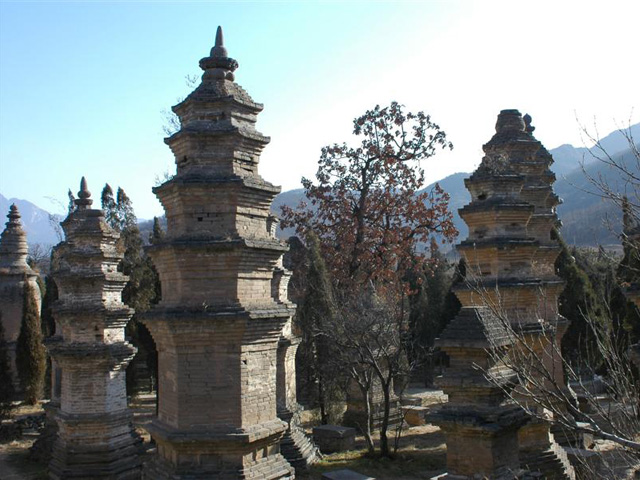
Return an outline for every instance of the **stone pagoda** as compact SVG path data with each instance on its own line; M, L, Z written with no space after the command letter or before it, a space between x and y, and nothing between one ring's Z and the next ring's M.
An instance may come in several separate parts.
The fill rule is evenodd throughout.
M155 479L294 479L293 469L280 452L280 440L288 425L277 417L276 384L277 349L283 328L295 311L291 304L276 301L272 295L274 273L287 246L275 237L270 206L280 189L263 180L258 173L259 156L270 140L255 129L256 119L264 106L255 102L233 79L238 63L229 57L223 43L222 30L218 28L215 45L208 56L199 61L204 72L201 84L182 102L173 108L180 121L181 129L166 140L175 157L177 169L175 177L153 189L166 211L167 229L165 238L148 249L158 272L162 287L162 301L143 317L157 345L159 360L159 397L158 416L148 428L157 445L157 455L145 468L145 476Z
M559 224L555 210L559 201L551 186L556 176L548 169L553 160L550 154L532 134L534 129L528 114L523 118L517 110L503 110L498 117L495 136L483 147L485 155L480 166L464 183L471 194L472 202L458 211L469 228L469 237L457 247L468 264L467 283L457 288L456 294L464 308L486 307L523 338L554 375L557 384L564 386L562 360L559 354L560 341L567 327L567 321L558 314L558 297L564 287L563 283L555 274L554 262L560 250L553 231ZM518 433L520 465L530 470L541 472L549 478L569 478L570 469L557 445L552 442L547 422L532 419ZM463 365L452 362L452 372L444 377L457 375ZM454 355L461 362L468 362L463 355Z
M102 210L91 209L90 193L83 177L74 210L62 223L66 239L54 249L55 259L52 274L59 290L59 299L54 305L53 312L56 322L56 336L47 345L51 356L60 369L60 397L56 415L59 436L54 443L49 469L51 479L99 479L120 480L137 479L141 477L140 442L132 424L132 415L127 406L125 378L127 365L135 353L135 348L125 341L124 329L133 313L132 309L121 302L121 295L128 278L117 270L123 256L117 245L119 235L106 224Z
M0 237L0 309L1 319L4 329L4 335L8 350L11 371L15 389L19 392L19 385L15 361L16 351L16 343L20 332L23 310L23 301L25 286L25 281L31 285L39 311L41 306L40 290L37 282L38 274L27 264L28 248L26 234L22 227L20 220L21 216L16 205L12 204L7 216L9 220Z
M447 474L444 478L457 479L480 478L511 480L521 472L520 468L518 444L518 429L528 421L528 415L517 405L507 399L502 390L514 381L507 367L495 360L495 356L504 355L512 345L509 331L489 307L473 306L463 306L460 312L449 324L436 343L450 358L450 366L442 377L436 380L436 384L448 395L449 401L429 416L429 420L441 427L445 435L447 450Z

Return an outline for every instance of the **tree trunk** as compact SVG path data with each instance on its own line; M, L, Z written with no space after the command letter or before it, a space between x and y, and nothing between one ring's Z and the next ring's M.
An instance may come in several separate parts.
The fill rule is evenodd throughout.
M321 424L326 426L329 422L328 419L328 415L326 411L326 401L325 397L324 384L323 380L322 375L319 375L318 380L318 400L320 409L321 419Z
M366 426L363 430L363 434L370 454L373 454L375 451L374 443L372 438L371 423L371 408L369 394L369 389L360 386L364 398L365 404L366 422Z
M383 390L384 402L384 406L382 422L380 428L380 443L381 455L385 457L390 457L390 453L389 448L387 434L388 427L390 414L390 392L391 382L387 382L381 381L381 385Z

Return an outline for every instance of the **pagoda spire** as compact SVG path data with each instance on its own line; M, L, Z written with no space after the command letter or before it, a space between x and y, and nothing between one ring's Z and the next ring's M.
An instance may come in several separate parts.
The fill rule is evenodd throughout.
M7 215L8 220L5 224L6 227L0 236L0 268L8 268L17 273L33 273L27 263L28 249L26 234L22 226L20 213L16 205L12 204Z
M224 43L222 27L218 26L216 33L216 37L214 46L210 52L210 56L200 60L200 66L205 72L203 79L209 78L219 80L228 80L232 81L236 78L233 73L238 67L238 63L235 59L228 57L228 53Z
M78 193L78 198L74 202L76 206L80 209L87 209L92 205L93 201L90 197L91 197L91 193L88 189L86 180L84 176L81 178L80 189Z

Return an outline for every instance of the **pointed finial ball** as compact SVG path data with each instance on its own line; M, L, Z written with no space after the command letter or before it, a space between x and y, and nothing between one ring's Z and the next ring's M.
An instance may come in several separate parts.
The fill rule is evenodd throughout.
M78 193L78 197L75 201L76 206L81 209L88 208L94 201L90 199L91 195L90 191L88 189L86 180L84 176L83 176L80 183L80 190Z
M210 50L210 56L200 60L200 67L206 72L203 76L203 80L207 79L220 80L228 80L233 81L235 77L233 73L238 67L238 63L235 59L228 57L227 49L224 46L224 41L222 29L219 25L216 34L215 46Z
M81 180L80 186L80 190L78 193L79 198L88 198L92 195L88 189L86 180L84 176L83 176Z
M211 49L210 56L212 57L219 58L223 58L228 56L228 52L224 46L224 40L222 27L218 25L216 33L215 46Z

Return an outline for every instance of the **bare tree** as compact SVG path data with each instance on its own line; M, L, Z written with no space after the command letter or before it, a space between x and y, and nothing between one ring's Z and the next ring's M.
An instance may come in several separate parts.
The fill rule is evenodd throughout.
M393 381L407 377L414 366L408 362L405 347L406 341L405 337L408 326L408 312L402 299L398 299L394 293L380 290L376 291L371 284L367 292L341 296L338 302L338 314L333 317L332 323L327 325L323 333L333 347L331 360L337 369L356 383L364 399L367 420L365 425L359 425L370 452L375 450L372 435L373 416L380 416L380 453L384 456L391 456L388 434L393 422L392 413L394 402L398 402L396 394L401 393L404 383L397 390ZM374 411L372 392L379 389L382 394L382 411ZM397 428L394 452L397 448L397 440L400 432ZM395 426L401 428L401 422Z

